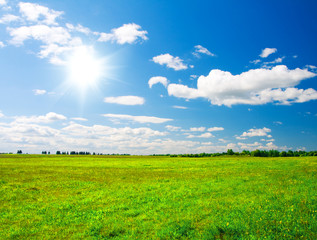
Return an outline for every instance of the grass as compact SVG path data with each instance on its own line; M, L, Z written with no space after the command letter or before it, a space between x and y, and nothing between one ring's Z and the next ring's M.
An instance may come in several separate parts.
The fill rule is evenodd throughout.
M266 239L317 239L317 157L280 158L222 157L216 158L180 158L137 156L78 156L0 155L0 239Z

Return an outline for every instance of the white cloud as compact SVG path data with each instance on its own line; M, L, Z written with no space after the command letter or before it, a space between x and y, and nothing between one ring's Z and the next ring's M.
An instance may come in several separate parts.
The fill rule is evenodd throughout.
M52 122L65 120L68 118L63 115L52 112L50 112L45 115L37 116L25 117L27 116L20 116L15 118L15 122L20 123L50 123Z
M274 121L273 123L277 125L281 125L284 124L280 121Z
M39 4L29 3L20 2L19 4L20 12L27 20L33 22L38 23L42 23L50 25L58 25L55 21L56 18L63 14L63 12L61 11L56 11L40 5ZM40 19L44 18L44 20Z
M180 106L174 105L173 108L178 109L185 109L183 110L187 109L188 109L188 108L184 106Z
M165 65L169 68L171 68L177 71L180 70L184 70L188 68L188 66L182 62L184 61L178 57L174 57L171 55L167 53L168 54L163 54L153 57L152 60L156 63L160 64L161 65Z
M145 99L143 97L135 96L121 96L117 97L108 97L104 98L104 102L108 103L112 103L124 105L143 105L145 103Z
M206 130L206 128L204 127L194 127L190 128L190 131L194 132L199 131L197 132L202 132Z
M250 129L246 132L242 132L244 133L240 136L243 137L253 137L264 136L268 136L269 138L268 133L271 132L271 129L265 127L261 129Z
M194 80L200 76L196 75L190 75L190 79L193 80Z
M6 47L5 46L5 45L1 40L0 42L0 48Z
M215 56L215 54L211 53L208 49L200 45L196 45L195 48L195 52L193 52L193 55L197 56L195 57L200 57L200 54L204 54L210 56Z
M186 137L187 138L206 138L215 137L210 133L204 133L200 135L195 136L197 135L191 135L191 134Z
M22 45L25 40L32 38L35 40L37 40L41 41L46 44L51 44L55 43L62 44L67 44L71 38L70 34L69 33L65 28L61 27L50 27L46 25L35 25L31 26L24 26L17 28L7 28L11 37L10 43L14 44L15 45Z
M97 40L101 42L113 41L111 42L116 42L119 44L123 44L127 43L131 44L136 42L139 39L148 40L148 37L146 36L147 32L148 31L140 30L141 28L142 27L134 23L128 23L130 24L125 24L119 28L115 28L111 30L111 33L100 33L100 38Z
M39 89L34 89L33 91L35 96L36 95L42 95L46 94L46 92L48 91Z
M210 127L212 128L208 128L207 131L211 132L216 131L222 131L225 129L222 127Z
M5 123L0 121L0 152L13 152L17 149L21 149L25 152L32 153L39 153L44 150L54 153L58 150L61 151L87 151L101 153L119 153L142 154L164 153L165 154L213 152L223 152L230 148L236 151L246 149L250 150L255 149L273 149L278 147L273 144L273 139L268 139L265 144L256 142L247 144L243 143L236 144L234 143L226 143L227 141L223 139L218 140L227 144L214 144L208 140L212 137L211 133L203 133L199 135L188 137L194 139L199 139L199 141L171 139L175 135L170 132L162 132L146 127L135 128L127 127L116 128L102 125L84 125L73 122L72 121L59 128L44 125L45 123L49 124L49 121L38 121L38 117L33 116L29 117L19 116L14 119L28 118L28 121L17 121L15 120L10 123ZM168 125L166 129L170 131L181 131L180 127ZM39 124L30 121L31 118L36 119ZM8 116L6 120L11 119Z
M6 5L6 0L0 0L0 5Z
M21 20L20 17L10 14L5 14L7 15L2 15L4 16L0 19L0 23L5 24L11 23L12 22Z
M263 65L270 64L282 63L282 62L285 57L281 57L277 58L274 60L270 62L266 62L262 63L265 64Z
M4 113L3 115L2 111L0 111L0 118L4 117Z
M136 116L120 114L103 114L101 115L108 118L115 119L128 120L141 123L153 123L157 124L166 122L171 121L174 119L162 118L155 117L149 116Z
M261 62L261 60L257 59L256 60L250 61L250 63L257 64Z
M314 70L317 69L317 67L313 65L306 65L306 69L307 68Z
M90 29L79 24L76 26L73 25L69 23L67 23L66 26L70 31L78 32L82 33L86 35L88 35L92 32L91 31Z
M272 54L276 52L278 50L275 48L267 48L263 49L261 54L259 55L261 58L265 58Z
M149 87L152 88L152 86L158 83L160 83L164 86L167 87L168 81L166 77L158 76L154 77L151 77L148 82Z
M262 145L264 144L258 142L250 143L246 144L248 143L240 143L239 141L238 145L240 148L241 149L246 149L252 151L257 149L262 150L267 150L278 149L278 147L271 142L266 143L266 145Z
M88 121L88 119L80 117L74 117L70 119L73 119L71 120L80 121Z
M181 127L171 126L173 125L168 125L164 127L166 128L166 129L170 131L178 131L182 128Z
M244 137L236 136L235 138L239 140L246 140L248 138Z
M238 75L233 75L229 72L222 71L217 69L211 70L208 76L200 76L197 81L197 88L190 88L181 84L172 84L168 85L168 95L188 99L193 99L201 97L209 99L212 105L222 105L231 106L237 104L245 104L256 105L265 104L271 102L284 104L298 102L303 102L315 99L317 92L312 89L305 90L293 88L288 88L299 84L302 80L314 77L317 75L316 74L305 69L298 69L290 70L284 65L279 65L269 69L253 69Z
M257 102L263 103L270 102L276 102L279 104L286 105L290 105L293 103L301 103L317 99L317 91L311 88L305 90L301 89L293 88L286 88L285 90L278 88L280 89L267 89L262 91L257 94L254 98Z

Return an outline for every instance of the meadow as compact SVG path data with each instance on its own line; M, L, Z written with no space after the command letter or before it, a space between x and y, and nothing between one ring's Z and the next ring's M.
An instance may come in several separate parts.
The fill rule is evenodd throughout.
M291 157L263 158L236 156L228 156L201 158L173 158L165 156L92 156L32 155L15 155L0 155L0 239L317 239L317 157Z

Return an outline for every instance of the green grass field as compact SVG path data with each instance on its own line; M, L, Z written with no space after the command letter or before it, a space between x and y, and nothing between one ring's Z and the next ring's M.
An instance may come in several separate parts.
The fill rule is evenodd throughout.
M270 158L232 157L226 156L215 158L181 158L138 156L78 156L0 155L0 239L266 239L317 239L317 157L285 158Z

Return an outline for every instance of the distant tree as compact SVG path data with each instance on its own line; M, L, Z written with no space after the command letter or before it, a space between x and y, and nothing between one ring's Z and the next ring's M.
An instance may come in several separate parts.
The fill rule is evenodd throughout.
M227 155L234 155L234 151L232 149L228 149L227 151Z
M288 154L284 151L283 150L280 154L280 157L286 157L287 155Z
M56 155L60 155L62 153L60 151L56 151Z
M259 149L255 149L257 150L251 152L251 156L254 157L261 157L261 151Z
M22 154L22 150L17 150L17 154Z
M287 153L288 158L289 157L293 157L294 155L293 151L289 150Z
M46 151L42 151L42 154L47 154L47 152Z

